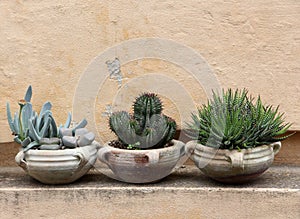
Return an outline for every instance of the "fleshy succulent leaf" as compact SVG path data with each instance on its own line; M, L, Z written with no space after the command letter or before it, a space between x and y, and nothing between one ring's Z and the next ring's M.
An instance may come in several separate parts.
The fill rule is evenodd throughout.
M12 118L10 107L10 105L7 101L6 109L7 113L7 117L8 123L10 128L13 133L17 133L17 132L14 126L14 122Z
M22 142L17 135L16 137L15 135L14 140L15 142L19 144L23 143Z
M31 120L30 122L29 120L29 135L34 141L39 142L41 138L34 127Z
M50 102L45 102L47 103L44 103L40 112L40 116L41 116L47 111L51 111L52 105Z
M39 133L40 137L45 138L45 137L49 137L49 138L53 136L47 136L47 133L49 133L50 124L52 120L50 116L48 116L48 117L44 119L46 120L45 123L44 122L43 126Z
M50 114L51 121L51 125L50 127L51 133L49 137L51 138L53 137L57 137L59 135L57 125L53 116L51 115Z
M30 149L34 147L39 146L39 143L35 141L32 142L23 149L23 152L26 152Z
M72 130L73 135L75 135L75 131L78 129L83 128L87 125L87 121L88 120L84 119L80 121Z
M24 133L28 128L28 121L32 116L33 115L32 104L30 103L26 103L22 109L22 114L21 112L22 118L22 122Z
M20 133L19 124L19 120L18 113L15 113L14 116L14 120L13 121L14 123L13 126L14 124L15 134L17 134L19 135Z
M22 147L24 148L31 143L31 138L29 137L25 138L21 143Z
M71 123L72 117L70 112L69 111L67 119L63 127L65 128L69 128L69 127Z
M30 102L31 101L32 93L32 86L30 85L27 90L25 95L24 99L26 102Z

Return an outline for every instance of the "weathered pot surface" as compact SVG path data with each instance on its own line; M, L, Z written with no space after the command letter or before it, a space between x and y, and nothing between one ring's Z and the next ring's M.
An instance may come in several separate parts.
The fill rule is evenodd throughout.
M281 142L277 142L269 145L263 145L258 147L247 149L236 150L220 149L213 148L201 145L195 141L191 141L186 144L185 150L187 154L195 163L198 168L206 175L218 181L229 183L241 183L249 181L254 179L268 169L273 162L275 156L279 151L281 147Z
M172 140L173 145L171 146L160 149L138 150L132 150L120 149L109 146L107 142L98 152L98 156L99 160L107 164L112 171L115 175L117 180L132 183L145 183L154 182L159 180L169 175L174 168L181 157L185 154L184 149L184 143L176 140Z
M15 156L16 163L26 171L30 176L39 181L46 184L65 184L73 182L78 179L86 173L95 164L97 156L97 151L100 145L95 141L90 145L89 145L72 149L56 150L28 150L25 154L22 150Z

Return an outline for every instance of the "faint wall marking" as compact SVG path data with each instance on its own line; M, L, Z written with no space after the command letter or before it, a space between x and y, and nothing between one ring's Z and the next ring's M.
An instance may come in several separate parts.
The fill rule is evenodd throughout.
M103 114L100 114L104 117L110 117L111 116L113 112L113 108L111 104L107 104L105 107L105 111L101 113Z
M111 79L113 79L117 81L118 83L118 87L120 88L122 84L122 79L121 64L118 58L116 58L112 61L108 60L105 62L107 66L110 78Z

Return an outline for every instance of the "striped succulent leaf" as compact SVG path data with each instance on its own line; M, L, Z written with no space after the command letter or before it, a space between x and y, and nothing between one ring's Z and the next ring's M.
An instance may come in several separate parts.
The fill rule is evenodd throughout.
M292 124L284 123L283 114L278 112L278 107L274 108L273 106L263 104L259 96L255 102L246 89L233 91L229 88L225 93L224 89L221 95L213 93L213 98L205 105L198 109L198 113L193 113L191 117L192 121L187 124L188 134L191 138L197 139L202 144L211 147L223 149L235 149L250 148L266 144L270 144L277 141L283 140L292 135L284 135Z

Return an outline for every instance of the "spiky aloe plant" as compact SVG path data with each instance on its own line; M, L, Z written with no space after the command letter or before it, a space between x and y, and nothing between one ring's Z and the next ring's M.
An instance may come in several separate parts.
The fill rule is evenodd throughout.
M283 140L287 138L293 134L283 136L291 125L288 123L284 123L283 114L278 112L278 107L274 108L272 105L264 106L259 96L255 102L246 89L233 91L229 88L225 93L224 89L221 96L214 93L211 101L199 108L197 114L192 114L192 122L187 124L189 130L187 134L196 139L202 144L211 147L223 149L237 149L250 148Z
M157 148L162 147L171 140L172 140L175 134L176 130L176 122L172 119L166 115L162 114L162 102L156 94L152 93L145 93L137 97L133 105L134 112L132 116L130 113L124 111L113 113L109 119L109 125L111 130L117 135L119 139L123 144L129 148L133 146L136 148Z

